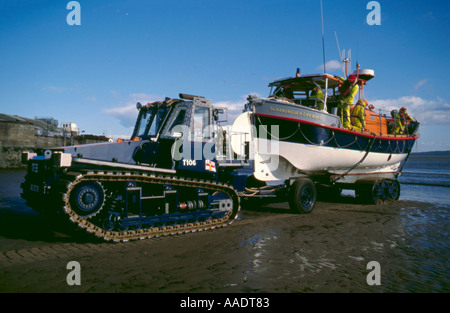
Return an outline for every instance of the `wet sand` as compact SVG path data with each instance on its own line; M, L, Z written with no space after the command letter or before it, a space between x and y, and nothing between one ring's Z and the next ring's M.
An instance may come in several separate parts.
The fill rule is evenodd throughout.
M54 228L42 217L25 206L20 198L3 197L0 201L0 292L44 292L94 292L197 293L275 293L320 292L344 293L353 292L371 293L386 292L449 292L448 208L423 203L402 201L385 203L381 205L363 205L356 203L354 198L346 196L332 202L319 201L313 213L306 215L296 215L289 212L287 203L248 207L242 210L239 219L227 227L210 231L123 243L107 243L88 240L83 236ZM68 261L76 261L80 263L81 285L68 286L66 279L70 271L66 268ZM381 285L367 285L367 263L377 261L381 268Z

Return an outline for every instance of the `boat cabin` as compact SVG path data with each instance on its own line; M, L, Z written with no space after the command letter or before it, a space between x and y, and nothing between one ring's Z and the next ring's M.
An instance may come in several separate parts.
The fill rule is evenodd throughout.
M280 79L270 83L269 86L271 89L269 99L273 99L284 102L308 107L326 113L341 116L339 87L345 82L345 78L338 76L324 73L320 74L300 75L298 71L296 77ZM365 130L356 130L360 133L375 134L379 136L391 135L395 136L395 124L399 122L398 119L388 117L389 113L378 110L372 105L365 106ZM365 70L359 69L352 72L357 78L357 83L359 86L359 95L355 96L355 100L351 108L352 110L359 98L364 100L364 87L369 80L375 77L373 70Z
M337 114L338 101L337 94L337 88L344 82L339 77L327 74L313 74L311 75L304 75L291 78L280 79L269 84L271 90L269 98L276 98L293 102L299 105L325 110L331 113ZM323 99L313 96L314 92L318 90L324 95ZM333 110L334 107L337 110Z

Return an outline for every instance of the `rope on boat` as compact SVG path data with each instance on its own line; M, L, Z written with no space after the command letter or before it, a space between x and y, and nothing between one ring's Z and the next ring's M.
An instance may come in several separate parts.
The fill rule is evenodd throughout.
M260 126L262 126L266 133L270 135L272 139L280 141L286 140L292 138L299 130L303 137L309 144L319 146L328 145L333 139L337 148L347 148L357 143L359 150L363 150L358 140L358 136L355 136L353 141L349 143L344 145L340 145L336 137L335 131L331 130L332 135L331 135L330 139L325 142L319 143L314 142L307 137L301 127L302 123L298 121L296 130L288 136L283 138L275 136L269 132L267 128L261 121L260 117L257 116ZM406 146L405 142L400 148L400 142L395 140L395 147L391 140L388 140L388 145L386 153L394 154L398 153L402 153L406 150ZM375 142L376 134L371 133L374 137L369 140L367 145L370 145L371 150ZM381 141L380 139L377 149L380 149L381 145Z
M276 188L273 188L269 186L265 186L258 188L250 187L252 188L245 187L245 191L239 193L240 196L248 196L250 197L261 193L261 191L269 192L273 192L276 191Z
M301 123L298 123L298 130L299 128L302 135L309 143L313 145L317 145L321 146L326 145L335 137L335 135L334 131L332 131L332 135L328 141L323 143L317 144L319 143L315 143L308 139L307 136L306 136L301 128Z
M265 127L261 121L259 116L257 116L258 120L260 124L266 132L268 134L273 138L279 141L286 140L292 137L298 132L299 128L298 126L297 128L292 134L288 136L283 138L274 136L273 134L268 131L267 127Z
M374 137L370 139L366 147L366 151L362 159L359 161L348 170L344 173L337 177L338 178L333 179L334 182L336 182L340 179L346 175L355 168L363 162L366 158L371 150L372 146L375 141L376 136L374 136Z

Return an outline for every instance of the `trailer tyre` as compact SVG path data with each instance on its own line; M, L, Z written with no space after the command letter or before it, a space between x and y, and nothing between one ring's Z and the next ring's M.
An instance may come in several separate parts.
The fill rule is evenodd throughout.
M399 180L393 180L389 182L388 193L389 191L389 199L394 200L398 200L400 196L401 189L400 184L398 181Z
M317 193L316 188L314 184L310 179L306 178L299 178L294 182L290 188L288 200L289 200L289 205L292 212L297 213L304 214L311 213L314 209L317 197Z

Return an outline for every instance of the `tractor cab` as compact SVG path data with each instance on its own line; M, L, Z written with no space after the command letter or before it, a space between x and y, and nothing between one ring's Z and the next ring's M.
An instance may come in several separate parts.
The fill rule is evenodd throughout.
M139 114L132 137L132 141L142 141L133 154L133 159L137 164L165 168L200 172L214 175L216 171L216 146L216 139L220 137L218 133L223 134L223 126L227 124L226 108L213 108L211 100L202 97L183 94L179 94L181 99L168 99L162 101L150 103L146 105L137 104Z

